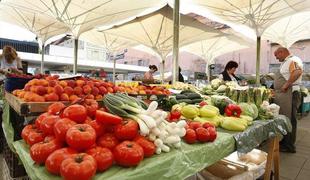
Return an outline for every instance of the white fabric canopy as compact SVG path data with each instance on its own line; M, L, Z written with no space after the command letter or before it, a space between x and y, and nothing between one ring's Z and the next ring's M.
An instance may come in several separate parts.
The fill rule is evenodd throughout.
M172 51L173 41L173 27L172 8L167 5L159 10L150 14L137 18L129 22L119 26L116 26L111 29L105 30L104 32L118 36L138 42L138 43L150 48L158 54L162 58L161 61L165 59L168 54ZM213 29L201 23L195 19L191 17L185 15L181 15L180 28L180 46L188 44L199 40L213 37L218 36L223 34L221 31Z
M2 2L11 6L20 8L24 8L50 16L67 25L71 29L74 36L79 37L80 34L100 25L111 25L125 21L136 16L147 13L151 9L166 2L165 0L129 0L85 0L2 0Z
M90 31L84 32L79 38L87 42L91 42L90 43L102 46L106 49L107 49L109 53L115 53L121 50L137 45L137 43L136 42L113 35L104 33L102 32L98 32L98 31L94 29Z
M33 33L44 43L50 38L56 35L62 34L70 31L70 29L65 25L52 17L27 9L23 8L23 9L12 6L7 5L4 3L0 3L0 20L3 21L17 25L26 29L32 32Z
M301 12L281 19L268 27L265 31L263 35L263 38L267 39L280 44L283 46L288 48L296 42L296 41L304 39L309 39L310 37L310 11L305 11L307 12Z
M253 45L254 45L239 38L239 40L236 36L230 35L225 35L227 36L223 36L204 40L190 44L181 48L180 50L183 51L189 52L197 55L203 58L207 63L212 64L215 58L223 54L234 51L242 49L248 48Z

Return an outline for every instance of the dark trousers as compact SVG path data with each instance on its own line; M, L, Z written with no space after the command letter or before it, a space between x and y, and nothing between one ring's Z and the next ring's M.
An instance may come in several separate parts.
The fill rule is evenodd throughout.
M300 108L301 100L301 93L298 91L294 91L292 95L292 111L291 120L292 128L292 132L285 135L282 141L281 140L281 145L286 147L287 148L291 149L295 149L296 136L297 124L297 113L299 106Z

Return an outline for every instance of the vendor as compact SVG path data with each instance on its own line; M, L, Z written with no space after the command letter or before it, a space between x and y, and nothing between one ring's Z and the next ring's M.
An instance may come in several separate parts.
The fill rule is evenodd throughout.
M224 71L220 74L218 78L225 81L233 81L238 82L240 80L236 75L235 77L235 72L238 67L238 63L234 61L229 61L226 65Z
M154 79L153 75L158 69L156 65L150 65L149 67L149 71L144 74L143 83L151 84L154 83Z
M302 60L298 57L290 54L289 50L283 47L279 47L274 53L275 56L279 61L281 63L280 68L277 73L275 73L274 83L275 97L275 103L280 106L280 113L286 116L290 119L292 126L292 132L288 132L284 137L280 143L280 151L284 152L295 153L296 151L295 144L296 140L297 120L297 110L300 105L301 101L300 86L302 78L303 69L303 65Z
M1 65L0 69L0 73L5 74L9 72L12 73L22 74L23 73L22 69L22 65L21 60L18 56L17 52L16 51L13 47L9 46L5 46L4 45L2 54L0 54L0 61Z

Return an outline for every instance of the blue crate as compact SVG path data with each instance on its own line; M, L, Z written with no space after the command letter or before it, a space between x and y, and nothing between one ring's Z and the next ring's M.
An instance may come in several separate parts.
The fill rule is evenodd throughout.
M16 77L9 77L5 79L5 83L4 84L5 89L7 92L11 92L17 89L23 89L26 83L30 81L31 79L22 78Z

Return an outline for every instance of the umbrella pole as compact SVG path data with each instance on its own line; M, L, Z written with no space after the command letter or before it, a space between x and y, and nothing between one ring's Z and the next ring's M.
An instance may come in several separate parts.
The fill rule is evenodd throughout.
M161 68L160 66L160 78L162 82L164 82L164 78L165 68L165 60L161 60L163 61L160 63Z
M178 60L179 52L179 32L180 18L180 14L179 10L180 6L180 0L175 0L174 4L173 13L173 24L174 22L173 31L173 71L172 78L173 76L172 83L174 84L178 81L179 69L179 64Z
M259 36L257 36L257 40L256 55L256 84L259 85L260 83L260 58L261 42L261 37Z
M73 74L77 74L77 67L78 53L78 38L75 38L74 41L74 59L73 70Z
M116 59L113 55L113 83L115 83L116 67Z
M41 56L41 74L44 74L44 61L45 49L45 45L46 44L42 43Z

